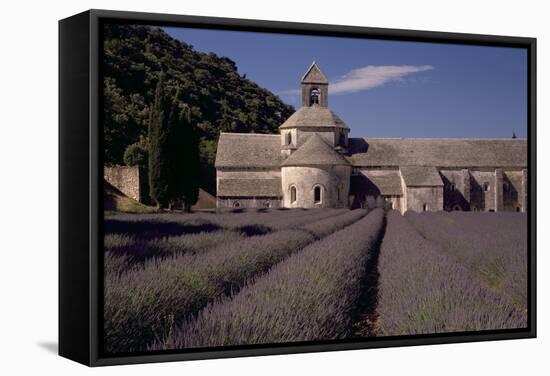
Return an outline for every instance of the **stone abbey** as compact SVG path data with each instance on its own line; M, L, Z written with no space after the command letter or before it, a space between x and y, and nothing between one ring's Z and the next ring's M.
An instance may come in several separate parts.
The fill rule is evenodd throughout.
M221 208L279 207L292 208L365 208L382 207L405 211L469 210L474 211L527 211L527 139L488 139L348 138L350 129L336 114L329 110L329 81L314 62L301 79L301 108L279 126L280 135L222 133L219 140L215 166L217 171L217 206Z

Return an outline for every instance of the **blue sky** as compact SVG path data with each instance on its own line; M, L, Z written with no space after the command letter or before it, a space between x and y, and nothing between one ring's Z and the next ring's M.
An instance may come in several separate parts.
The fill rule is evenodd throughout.
M311 36L173 28L163 28L173 37L194 46L196 50L229 57L236 62L239 72L278 95L287 103L300 108L298 93L300 79L314 59L329 80L329 107L347 123L353 137L434 137L509 138L514 131L518 137L527 137L527 51L523 49L439 44Z

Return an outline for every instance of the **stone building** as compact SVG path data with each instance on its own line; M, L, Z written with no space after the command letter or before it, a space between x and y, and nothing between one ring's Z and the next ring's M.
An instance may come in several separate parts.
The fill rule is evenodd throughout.
M217 207L277 207L294 208L385 207L405 211L471 210L476 211L527 211L527 143L525 139L478 139L348 138L349 128L328 106L328 80L314 62L302 78L301 91L302 107L279 126L280 134L252 134L222 133L219 140L215 166L217 170Z

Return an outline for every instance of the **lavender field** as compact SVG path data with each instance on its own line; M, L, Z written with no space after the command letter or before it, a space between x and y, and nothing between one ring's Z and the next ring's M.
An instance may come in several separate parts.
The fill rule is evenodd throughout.
M104 351L110 353L220 346L341 339L362 337L517 328L526 326L526 261L527 243L526 216L513 213L408 213L404 216L396 212L335 209L286 210L266 209L216 212L136 214L106 213L104 247Z

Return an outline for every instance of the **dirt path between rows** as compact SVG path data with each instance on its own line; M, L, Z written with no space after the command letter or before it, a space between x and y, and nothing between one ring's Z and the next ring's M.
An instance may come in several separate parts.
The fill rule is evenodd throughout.
M359 299L359 304L355 316L352 337L372 337L377 335L377 324L379 316L377 310L379 283L378 261L380 252L380 248L384 238L386 229L387 221L385 216L383 224L376 242L371 250L372 255L368 262L364 279L361 281L362 289L362 293Z

